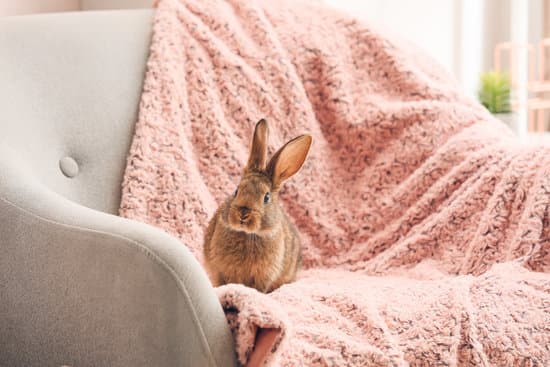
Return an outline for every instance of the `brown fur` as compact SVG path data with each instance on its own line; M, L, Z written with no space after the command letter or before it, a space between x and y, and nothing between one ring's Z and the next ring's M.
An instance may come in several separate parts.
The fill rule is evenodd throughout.
M204 256L207 269L214 286L232 283L240 283L264 292L269 292L284 284L294 280L301 261L301 243L296 229L291 223L278 202L278 192L282 183L298 171L306 158L312 140L309 135L303 135L288 142L274 155L270 162L266 164L268 132L267 122L262 120L256 125L249 160L234 196L230 196L218 209L211 220L206 230L204 242ZM266 192L270 195L268 202L264 202Z

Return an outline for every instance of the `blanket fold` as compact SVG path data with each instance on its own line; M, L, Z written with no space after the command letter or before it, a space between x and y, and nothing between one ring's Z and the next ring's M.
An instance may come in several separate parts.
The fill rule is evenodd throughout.
M418 366L430 365L469 366L550 366L550 142L522 146L508 129L474 101L463 95L453 79L421 52L405 42L315 2L297 1L197 0L159 0L155 16L151 48L135 132L124 177L120 214L164 229L180 239L201 262L203 230L218 204L235 189L247 158L254 122L265 117L271 125L271 151L293 137L307 131L315 140L303 170L286 184L280 195L283 205L302 235L304 268L296 281L266 295L240 285L226 285L216 289L235 338L240 364L296 366Z

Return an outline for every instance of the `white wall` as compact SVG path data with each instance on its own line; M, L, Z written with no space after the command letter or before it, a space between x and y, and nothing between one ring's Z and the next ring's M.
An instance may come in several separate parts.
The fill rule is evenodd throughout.
M48 12L75 11L80 9L80 0L0 0L0 16L18 15Z
M54 12L59 12L85 10L122 9L137 8L143 8L152 7L153 0L0 0L0 16L19 15Z

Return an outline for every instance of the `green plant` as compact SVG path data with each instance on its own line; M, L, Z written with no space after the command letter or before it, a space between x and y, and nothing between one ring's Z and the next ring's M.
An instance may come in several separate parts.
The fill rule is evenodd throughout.
M479 92L479 100L483 106L484 106L492 113L505 113L510 112L510 90L511 88L509 76L505 73L497 71L491 71L482 74L480 79L481 81L481 86Z

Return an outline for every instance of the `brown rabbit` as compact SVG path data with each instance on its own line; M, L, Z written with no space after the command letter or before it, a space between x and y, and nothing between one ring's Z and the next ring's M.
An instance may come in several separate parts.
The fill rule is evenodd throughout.
M242 178L234 194L219 207L210 222L205 233L204 252L206 267L214 286L232 283L240 283L266 293L294 280L301 261L301 245L297 231L284 212L278 201L278 192L283 182L299 170L306 159L312 140L310 135L302 135L288 142L276 152L268 164L267 158L268 124L263 118L256 125L249 159Z

